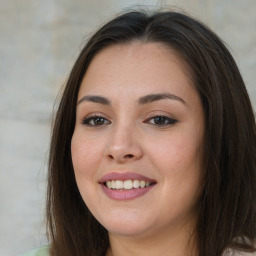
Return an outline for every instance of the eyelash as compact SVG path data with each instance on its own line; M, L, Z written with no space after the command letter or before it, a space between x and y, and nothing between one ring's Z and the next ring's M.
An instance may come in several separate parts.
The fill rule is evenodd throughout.
M178 121L174 119L163 115L156 115L146 119L144 123L149 123L156 126L161 127L169 126L173 125ZM102 126L103 125L111 124L111 121L110 121L104 117L103 117L99 115L92 115L94 116L89 116L85 117L82 121L82 125L83 124L90 127ZM96 122L97 120L102 122L95 124L95 120ZM160 123L155 123L158 122L159 122L160 120ZM91 123L92 121L93 123L93 124ZM158 118L158 121L157 120Z
M89 116L85 117L82 121L82 124L89 126L101 126L106 124L110 124L111 122L105 118L99 115L92 115L94 116ZM104 122L100 124L90 124L91 121L93 121L93 122L97 120L98 119L100 119Z
M154 116L149 118L144 122L149 122L151 124L155 125L159 127L162 127L174 125L174 124L178 121L174 119L163 115L156 115ZM159 122L159 118L160 119L163 119L160 121L165 121L162 123L160 122L161 123L156 123L156 122L157 118ZM148 121L153 120L154 120L154 123Z

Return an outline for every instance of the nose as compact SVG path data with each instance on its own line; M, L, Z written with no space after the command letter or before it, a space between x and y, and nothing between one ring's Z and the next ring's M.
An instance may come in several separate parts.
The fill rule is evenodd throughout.
M112 130L111 135L110 135L106 149L106 155L110 160L115 161L119 163L123 163L132 161L137 160L141 158L143 154L141 142L139 138L138 132L137 132L135 127L121 125Z

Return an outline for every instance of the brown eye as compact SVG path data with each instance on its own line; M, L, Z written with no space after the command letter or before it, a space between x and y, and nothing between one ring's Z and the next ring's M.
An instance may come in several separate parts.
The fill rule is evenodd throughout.
M161 125L165 124L167 120L166 119L165 117L159 116L160 117L155 117L154 119L154 123L160 125Z
M104 124L104 118L98 117L96 118L94 118L90 121L92 121L93 125L100 125Z
M177 121L177 120L164 116L157 116L153 117L149 119L148 120L149 123L152 124L159 126L166 126L175 124Z
M83 120L82 123L89 126L100 126L105 124L109 124L111 122L109 121L105 118L100 116L94 116L92 117L88 117Z

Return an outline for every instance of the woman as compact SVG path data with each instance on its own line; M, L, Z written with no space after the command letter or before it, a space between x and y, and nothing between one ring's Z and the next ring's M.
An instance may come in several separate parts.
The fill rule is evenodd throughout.
M114 255L168 255L211 256L232 255L239 252L245 255L255 252L256 222L256 185L255 158L256 138L254 114L240 73L231 55L220 39L210 30L199 22L183 14L174 12L156 12L152 14L134 11L119 16L105 25L89 40L76 61L66 86L57 112L53 130L50 154L47 207L47 219L51 249L41 249L42 255Z

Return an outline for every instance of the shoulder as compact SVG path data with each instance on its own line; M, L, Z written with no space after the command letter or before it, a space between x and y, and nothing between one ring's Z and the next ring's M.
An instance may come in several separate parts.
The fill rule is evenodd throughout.
M21 255L22 256L50 256L49 251L50 246L44 246L39 248L38 248L30 251L26 253Z

